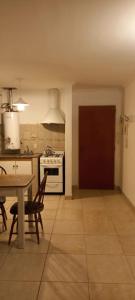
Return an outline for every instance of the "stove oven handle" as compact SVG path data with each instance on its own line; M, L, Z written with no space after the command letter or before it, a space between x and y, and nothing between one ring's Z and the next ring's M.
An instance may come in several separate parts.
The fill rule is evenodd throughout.
M53 188L59 185L59 183L50 183L52 184L46 183L46 186Z

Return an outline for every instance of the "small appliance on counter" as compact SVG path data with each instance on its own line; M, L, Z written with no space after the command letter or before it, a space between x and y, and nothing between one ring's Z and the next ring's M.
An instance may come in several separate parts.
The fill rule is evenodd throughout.
M64 194L65 190L65 180L64 173L65 175L64 168L64 151L54 151L51 147L47 147L45 151L41 157L40 158L40 181L41 181L47 169L48 173L46 187L46 192L44 193L51 194Z

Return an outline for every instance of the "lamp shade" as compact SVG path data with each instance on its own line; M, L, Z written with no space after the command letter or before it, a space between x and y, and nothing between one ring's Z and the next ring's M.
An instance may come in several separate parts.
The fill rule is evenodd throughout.
M14 104L13 102L13 106L16 106L18 111L24 111L24 109L28 106L30 105L28 103L24 101L22 97L20 97Z

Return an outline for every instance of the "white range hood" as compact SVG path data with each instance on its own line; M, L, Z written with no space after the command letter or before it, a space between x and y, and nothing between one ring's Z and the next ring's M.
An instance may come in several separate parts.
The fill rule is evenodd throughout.
M48 112L45 117L42 123L47 124L64 124L65 122L64 123L64 118L62 113L59 107L59 90L57 88L53 88L49 90L50 107Z

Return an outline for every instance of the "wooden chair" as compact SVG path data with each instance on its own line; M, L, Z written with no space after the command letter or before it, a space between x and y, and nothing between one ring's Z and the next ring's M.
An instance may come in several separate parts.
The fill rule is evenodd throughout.
M6 210L5 209L4 204L6 200L6 197L2 196L0 196L0 214L2 217L5 230L7 230L6 220L7 220ZM0 174L2 175L6 174L6 170L1 166L0 167Z
M37 241L39 245L39 233L38 224L39 222L43 231L43 224L41 216L41 211L43 211L44 207L44 202L43 204L45 188L46 184L47 176L48 172L46 171L41 183L39 187L39 189L33 201L31 201L29 200L24 202L24 214L28 216L28 218L28 219L24 221L29 222L34 222L35 224L36 231L29 231L24 233L27 234L36 234L37 236ZM13 216L13 218L10 231L8 244L10 244L11 240L13 234L17 234L18 226L18 202L16 202L11 206L10 211L10 212ZM16 229L17 229L15 233L14 231L13 233L14 225L17 224ZM31 219L29 218L32 214L33 218Z

